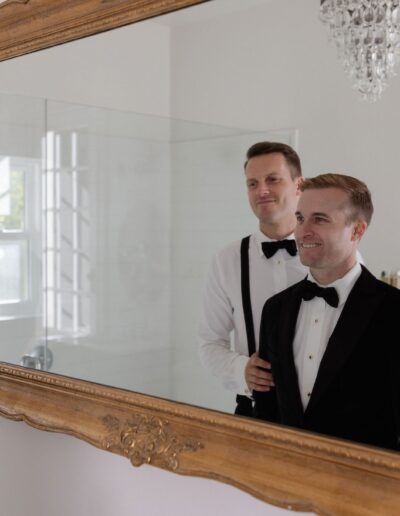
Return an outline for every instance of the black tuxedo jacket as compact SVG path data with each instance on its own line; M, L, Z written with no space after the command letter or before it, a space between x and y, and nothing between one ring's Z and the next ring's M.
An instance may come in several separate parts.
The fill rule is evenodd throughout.
M303 411L292 348L298 312L301 302L301 281L269 299L263 309L260 333L260 357L270 361L276 387L266 393L254 392L256 417L312 431L392 449L400 449L400 291L376 279L366 268L362 266L362 272L349 295L323 356L307 408Z

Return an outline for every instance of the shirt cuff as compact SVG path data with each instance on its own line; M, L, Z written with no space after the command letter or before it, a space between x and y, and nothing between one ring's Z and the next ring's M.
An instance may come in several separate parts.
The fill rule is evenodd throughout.
M249 357L242 355L237 357L235 364L235 380L237 384L238 388L237 394L245 395L250 397L252 395L252 391L248 388L245 378L245 370Z

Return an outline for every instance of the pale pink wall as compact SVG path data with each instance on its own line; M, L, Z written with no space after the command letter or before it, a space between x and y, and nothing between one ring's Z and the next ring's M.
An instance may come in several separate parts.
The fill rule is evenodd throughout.
M0 516L111 516L156 516L160 515L189 516L242 516L247 513L253 516L284 516L292 513L266 504L235 488L212 480L190 477L184 477L149 466L134 468L127 459L98 449L73 437L36 430L23 423L0 418L0 455L1 459L0 478Z

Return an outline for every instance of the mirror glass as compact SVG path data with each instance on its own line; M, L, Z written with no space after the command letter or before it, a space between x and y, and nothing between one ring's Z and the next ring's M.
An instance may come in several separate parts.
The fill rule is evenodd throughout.
M235 236L235 228L244 228L248 218L247 210L223 209L220 199L229 188L241 205L242 157L253 141L266 138L283 140L294 145L295 131L258 132L62 102L1 94L5 134L0 171L3 184L3 260L4 290L0 308L3 312L2 330L6 336L11 325L19 329L19 339L9 339L3 360L95 382L177 400L222 408L224 400L214 403L211 389L199 391L198 386L208 383L197 357L195 336L203 277L210 254L221 238L228 240ZM230 185L234 169L236 177L233 191ZM29 131L23 131L29 121Z
M306 176L332 171L348 173L366 181L373 194L376 214L360 249L365 262L373 274L400 270L400 244L395 237L398 224L397 121L400 81L394 78L380 101L370 104L360 101L347 80L318 15L319 2L283 0L213 0L200 5L75 42L0 63L2 80L0 100L0 245L1 277L0 306L2 348L0 360L232 413L235 395L202 369L197 354L196 333L204 275L212 255L228 243L253 232L258 225L248 205L243 172L244 153L251 144L263 140L283 141L298 149Z

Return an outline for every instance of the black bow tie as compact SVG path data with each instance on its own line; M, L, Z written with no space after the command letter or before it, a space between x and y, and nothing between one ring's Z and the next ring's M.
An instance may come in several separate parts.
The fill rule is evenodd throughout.
M308 301L312 299L317 296L322 298L331 306L336 308L339 303L339 298L336 289L333 287L326 287L326 288L318 286L317 284L308 280L304 280L302 287L302 299Z
M270 258L276 253L278 249L285 249L291 256L295 256L297 253L297 249L295 241L294 239L289 240L284 240L275 241L267 242L262 242L262 249L264 254L266 258Z

